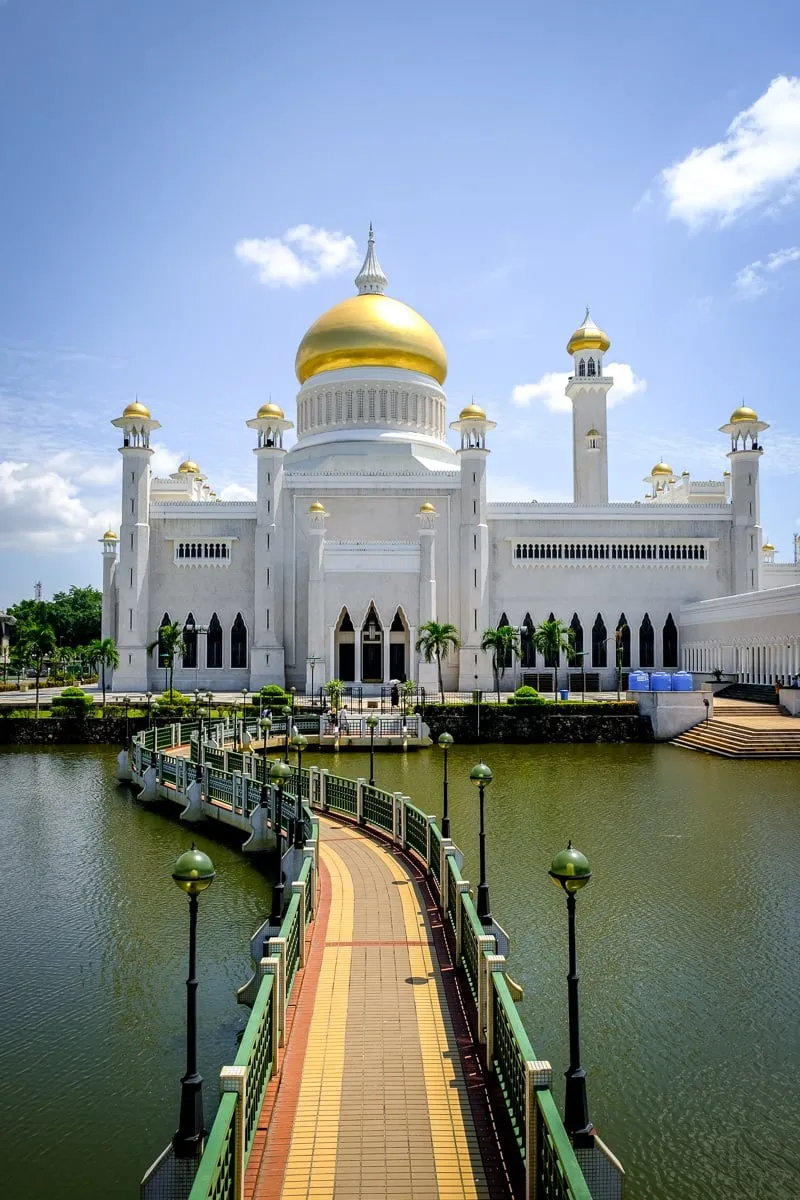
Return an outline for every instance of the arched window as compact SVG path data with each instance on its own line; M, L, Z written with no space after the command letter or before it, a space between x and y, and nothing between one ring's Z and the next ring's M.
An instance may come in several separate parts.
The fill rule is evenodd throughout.
M594 376L596 375L594 358L590 357L588 362L587 376Z
M630 629L624 611L620 616L615 633L615 638L617 650L617 661L619 666L623 668L630 668L631 662L631 642Z
M583 664L583 629L577 613L574 613L570 624L570 628L572 632L572 643L571 650L568 655L568 665L571 667L581 667Z
M585 363L583 359L581 359L578 366L578 373L579 377L585 377L586 371Z
M247 630L241 615L238 612L231 629L231 669L238 669L247 668Z
M367 682L383 682L383 629L374 606L371 604L365 617L361 632L362 670L362 681Z
M662 640L663 648L663 667L677 668L678 664L678 632L671 613L668 615L663 628Z
M198 664L197 659L197 644L198 636L196 630L196 623L191 611L187 616L183 631L183 641L184 647L182 663L184 668L196 668Z
M552 654L545 654L544 659L545 660L544 665L548 668L557 669L560 665L560 653ZM548 621L552 622L556 620L553 612L551 612L548 617Z
M337 677L348 683L355 680L355 633L352 620L346 607L341 613L335 636L336 648Z
M159 628L157 652L157 665L161 668L165 668L169 666L169 656L165 648L162 637L162 630L166 627L171 625L170 615L166 611L163 615Z
M502 665L504 669L510 669L513 664L513 652L510 648L504 656L504 661ZM498 629L504 626L509 626L509 621L507 615L504 611L498 622Z
M222 645L223 641L222 628L216 613L214 613L209 623L209 627L206 640L207 644L207 667L215 669L222 668Z
M534 627L530 614L526 613L521 627L520 648L520 661L522 668L530 669L536 666L536 653L533 641Z
M606 643L607 629L600 613L598 613L592 628L592 666L603 668L607 666L607 656Z
M654 629L648 613L645 613L640 626L639 633L639 666L643 668L651 668L655 666L654 651Z

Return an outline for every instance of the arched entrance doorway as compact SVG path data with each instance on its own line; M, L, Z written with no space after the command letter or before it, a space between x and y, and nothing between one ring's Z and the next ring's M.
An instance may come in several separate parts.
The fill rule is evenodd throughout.
M383 629L373 604L371 604L365 617L361 632L362 665L361 678L363 683L383 683Z
M335 632L335 647L336 677L345 682L353 682L355 678L355 630L347 609L343 608Z
M409 630L402 609L398 608L396 612L389 631L389 679L402 682L406 681L409 658Z

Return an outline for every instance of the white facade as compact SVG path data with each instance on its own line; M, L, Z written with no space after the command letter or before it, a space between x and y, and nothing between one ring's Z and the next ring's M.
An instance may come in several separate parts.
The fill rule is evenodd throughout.
M739 409L721 430L730 435L729 469L716 480L695 482L659 463L646 478L651 490L643 501L608 504L606 403L614 379L603 374L602 357L610 342L588 315L568 343L574 366L566 389L573 405L574 503L491 504L486 497L494 423L472 404L450 423L460 446L449 446L444 350L422 317L382 294L386 285L371 239L356 298L335 307L310 329L298 352L297 443L285 451L282 438L292 424L277 405L265 404L247 425L257 434L257 501L219 502L196 464L188 462L167 479L151 478L149 436L158 424L138 402L112 423L122 431L122 513L118 539L111 531L102 539L104 572L103 636L116 637L121 661L113 683L116 690L162 690L165 673L149 650L164 619L195 629L186 658L175 665L175 686L183 691L254 689L272 681L302 690L335 677L363 684L365 692L406 677L435 688L435 667L422 663L414 649L420 626L430 619L455 624L463 645L445 664L445 686L462 691L491 687L491 659L479 649L483 629L503 623L530 628L553 614L576 629L578 657L570 665L601 673L603 687L614 684L615 632L620 627L626 667L678 667L689 612L694 643L697 606L747 591L756 614L772 588L800 581L800 569L785 567L762 549L758 496L762 423L750 409ZM523 670L545 669L529 652ZM703 640L725 636L711 621ZM738 669L730 654L724 669Z

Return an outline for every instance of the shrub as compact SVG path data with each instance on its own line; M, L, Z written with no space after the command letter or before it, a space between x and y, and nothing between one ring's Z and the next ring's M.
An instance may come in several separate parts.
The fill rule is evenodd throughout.
M94 709L93 699L79 687L69 687L64 689L60 695L53 700L51 711L53 716L66 717L76 719L89 715Z
M547 703L537 690L530 686L524 685L517 689L513 696L508 699L507 703L514 705L542 705Z
M281 686L274 684L270 684L260 689L259 697L262 708L276 709L291 704L291 698Z

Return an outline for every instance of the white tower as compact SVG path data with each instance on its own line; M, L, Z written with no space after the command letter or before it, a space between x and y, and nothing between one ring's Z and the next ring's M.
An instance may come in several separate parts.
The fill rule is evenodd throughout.
M458 420L449 426L460 434L461 445L458 451L461 472L460 575L461 619L460 623L461 647L459 658L459 690L487 689L493 685L490 659L479 649L483 632L490 624L489 569L489 539L487 515L486 470L489 451L486 446L486 433L496 427L496 423L487 419L485 411L475 404L469 404L461 412Z
M420 506L418 517L419 526L420 560L419 583L419 626L423 626L428 622L437 620L435 560L436 509L429 501ZM435 690L438 684L437 668L435 663L427 663L421 655L417 664L417 681L420 686Z
M759 463L762 452L759 434L770 426L759 420L757 414L752 408L741 406L732 413L729 423L719 429L731 436L731 450L728 455L731 465L731 500L733 515L731 547L733 594L760 590L761 585L761 548L763 541L760 519Z
M257 458L257 519L254 556L254 611L255 627L253 631L250 686L254 691L272 682L285 687L283 552L282 520L284 432L293 427L281 408L270 401L259 409L256 418L247 422L248 427L258 432L258 444L254 451Z
M119 543L120 555L116 570L117 590L117 643L120 661L115 680L115 687L120 690L143 691L147 689L148 676L147 645L150 640L148 583L149 579L149 511L151 476L150 462L153 452L149 446L150 433L160 427L160 423L152 419L148 408L137 400L126 407L121 417L111 423L123 431L123 444L119 451L122 456L122 517Z
M573 465L574 501L576 505L606 505L608 500L607 411L607 393L613 385L613 378L603 375L603 354L610 348L610 339L592 320L587 306L583 324L571 335L566 351L573 356L574 370L567 383L566 394L573 405Z
M117 639L116 616L117 611L116 582L116 577L118 538L115 531L108 529L100 540L103 550L103 580L101 622L101 636L103 640L110 638Z

